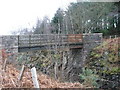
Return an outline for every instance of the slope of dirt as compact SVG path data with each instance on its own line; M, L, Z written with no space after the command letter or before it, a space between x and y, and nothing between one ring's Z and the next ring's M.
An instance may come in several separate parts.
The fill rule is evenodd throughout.
M1 71L0 74L2 74L0 78L1 78L0 84L2 85L0 87L5 88L32 88L34 87L32 81L30 70L30 69L27 68L27 70L26 68L22 79L19 83L18 80L19 73L21 71L19 71L12 65L7 65L6 72L5 71ZM38 76L38 80L41 88L84 88L82 87L84 86L79 83L66 83L68 82L64 83L60 83L57 79L57 81L53 79L48 76L41 73L39 73ZM0 68L2 67L2 63L0 63Z

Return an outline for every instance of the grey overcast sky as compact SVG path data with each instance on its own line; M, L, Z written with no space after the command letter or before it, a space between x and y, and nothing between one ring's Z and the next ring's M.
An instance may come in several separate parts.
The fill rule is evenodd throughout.
M10 34L11 31L15 30L15 31L25 27L30 28L34 25L35 25L37 18L43 19L42 18L45 16L49 16L47 17L51 18L55 15L54 14L59 7L66 8L66 6L68 6L70 2L76 2L76 0L0 0L0 35L6 35Z

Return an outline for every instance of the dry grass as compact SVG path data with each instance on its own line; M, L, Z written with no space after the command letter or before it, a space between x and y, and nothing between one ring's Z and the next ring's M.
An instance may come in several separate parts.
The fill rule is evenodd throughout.
M5 71L1 71L1 75L2 74L0 78L2 78L1 83L2 81L1 86L3 88L33 88L33 85L31 76L30 69L26 68L22 79L19 83L18 80L18 78L20 71L19 71L12 65L7 65L6 72ZM41 88L84 88L82 87L84 86L79 83L66 83L68 82L64 83L61 83L57 80L55 80L46 75L45 75L41 73L39 73L38 76L38 80ZM0 61L0 68L2 67L2 63Z

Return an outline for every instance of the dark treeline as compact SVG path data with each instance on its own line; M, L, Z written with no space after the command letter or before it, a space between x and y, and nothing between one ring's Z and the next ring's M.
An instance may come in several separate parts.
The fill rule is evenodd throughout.
M62 10L64 9L59 8L56 12L54 16L51 21L46 15L43 19L43 20L38 19L35 26L29 31L27 28L19 31L16 33L22 34L26 33L31 34L48 34L52 33L63 34L71 34L88 33L97 33L99 32L105 34L103 35L107 35L120 34L120 2L81 2L77 3L71 3L68 7L66 11ZM16 34L15 31L14 34Z

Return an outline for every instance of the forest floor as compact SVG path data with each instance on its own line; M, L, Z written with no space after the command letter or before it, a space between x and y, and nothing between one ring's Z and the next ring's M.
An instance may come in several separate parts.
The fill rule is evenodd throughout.
M34 88L32 80L31 75L30 69L26 68L23 75L22 80L18 82L18 77L20 73L20 71L16 69L13 65L9 64L8 64L6 68L6 71L1 70L0 75L1 73L0 77L1 81L0 79L0 88ZM85 87L81 84L77 82L75 83L67 83L69 82L62 83L58 81L60 80L56 80L44 74L40 73L38 73L38 80L40 88L83 88ZM2 63L0 63L0 68L2 68Z

